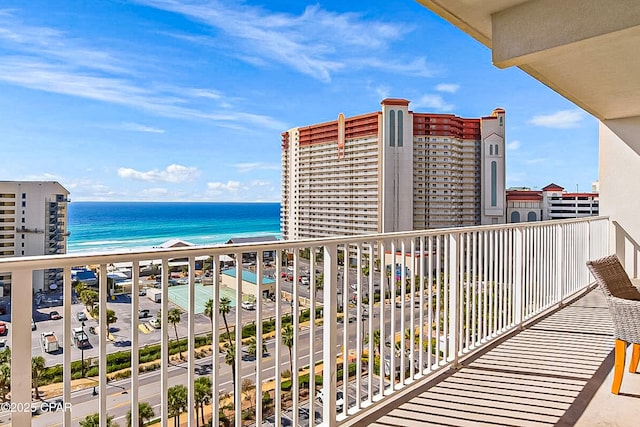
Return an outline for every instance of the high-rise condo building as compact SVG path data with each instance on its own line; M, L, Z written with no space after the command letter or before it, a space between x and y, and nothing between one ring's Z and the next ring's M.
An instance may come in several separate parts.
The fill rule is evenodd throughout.
M341 113L335 121L290 129L282 134L282 197L281 228L284 239L296 239L475 225L505 223L505 110L497 108L487 117L463 118L450 114L417 113L409 110L409 100L388 98L381 102L381 111L346 118Z
M63 186L56 182L34 182L0 181L0 257L45 255L62 254L66 253L67 223L67 206L69 193ZM35 291L54 289L62 284L62 274L57 270L35 271L32 285ZM0 272L0 296L7 295L11 288L11 276Z

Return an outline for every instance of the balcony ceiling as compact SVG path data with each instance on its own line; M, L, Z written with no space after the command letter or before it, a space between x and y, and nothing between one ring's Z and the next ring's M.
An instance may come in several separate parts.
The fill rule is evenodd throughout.
M501 69L515 65L601 120L640 116L640 3L636 0L618 0L614 2L603 0L518 0L417 0L423 5L492 49L494 64Z

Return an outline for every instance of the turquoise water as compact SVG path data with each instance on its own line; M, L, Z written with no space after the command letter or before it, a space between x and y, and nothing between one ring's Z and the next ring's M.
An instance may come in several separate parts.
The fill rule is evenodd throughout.
M180 239L199 245L224 243L232 238L271 235L280 237L280 226L279 221L280 203L190 203L156 202L152 203L140 202L73 202L68 205L68 228L70 232L67 252L92 251L103 251L120 249L147 248L160 245L170 239Z

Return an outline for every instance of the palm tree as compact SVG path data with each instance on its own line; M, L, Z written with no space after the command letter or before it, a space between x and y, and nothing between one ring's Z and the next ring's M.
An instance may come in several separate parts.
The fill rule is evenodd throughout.
M225 363L231 367L232 374L233 388L235 391L235 383L236 379L235 370L235 345L231 341L224 345L226 351L225 356ZM235 393L234 395L234 406L235 404Z
M167 390L167 407L170 417L174 417L174 426L178 427L180 414L186 410L187 403L187 390L186 386L180 384L175 386L171 387Z
M100 427L100 416L97 412L89 415L85 417L85 419L79 422L80 426L85 427ZM119 425L113 421L113 416L108 415L106 421L106 427L116 427Z
M230 313L231 307L230 303L232 303L230 299L226 297L221 297L219 303L219 313L222 315L226 330L229 343L231 343L231 339L230 332L228 324L226 317L226 315Z
M213 331L213 327L214 309L213 299L208 299L205 304L204 311L205 316L206 316L210 319L212 332Z
M177 325L181 320L181 312L179 308L173 308L168 311L167 320L169 323L173 324L176 337L176 342L178 342L179 341L177 329ZM179 351L179 356L182 361L183 358L180 347L178 345Z
M195 380L194 385L194 391L195 409L197 414L198 409L200 409L201 420L203 425L205 425L204 410L204 405L211 403L212 393L212 384L211 380L209 376L202 376ZM196 415L196 423L198 427L200 424Z
M110 326L112 324L116 322L117 321L117 317L114 310L110 309L107 309L106 314L106 320L107 338L109 338Z
M293 377L292 356L292 349L294 341L294 332L292 324L288 324L283 327L282 332L282 341L284 345L288 347L290 356L290 370Z
M247 350L248 354L252 357L257 357L258 352L257 345L257 341L255 337L251 337L248 344ZM267 347L263 340L262 347L262 351L261 355L267 353Z
M45 368L46 362L43 356L33 356L31 362L32 380L36 397L39 398L38 383L39 379Z
M143 427L145 423L145 420L148 421L155 417L155 414L152 407L149 403L145 402L138 402L138 413L139 421L138 423L139 427ZM131 410L128 410L126 418L126 427L132 427Z

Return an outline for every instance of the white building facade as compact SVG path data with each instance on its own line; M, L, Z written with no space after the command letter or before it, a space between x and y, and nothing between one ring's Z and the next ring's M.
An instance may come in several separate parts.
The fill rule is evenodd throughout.
M595 192L578 192L574 193L566 192L563 187L553 183L548 185L539 191L526 188L506 190L507 210L508 222L513 223L586 217L599 215L599 194Z
M347 118L340 114L335 121L290 129L282 134L282 197L281 228L284 239L294 239L363 234L500 223L506 223L505 186L505 110L496 108L488 117L466 119L450 114L417 113L409 110L409 101L404 99L383 99L381 111Z
M66 254L66 242L68 234L67 225L67 208L69 192L57 182L34 182L0 181L0 257L21 256ZM32 286L35 291L53 289L62 284L62 276L58 270L35 271ZM11 277L6 274L0 273L0 288L4 296L11 290Z

